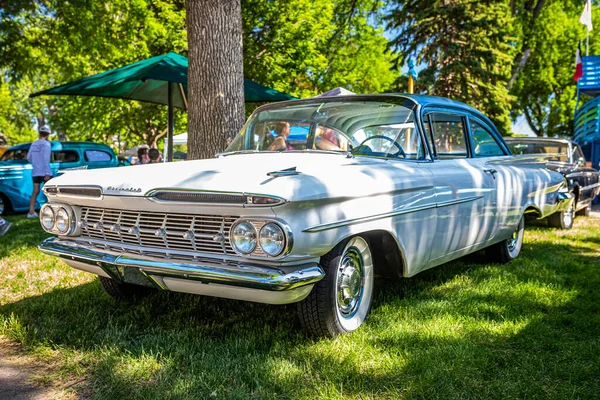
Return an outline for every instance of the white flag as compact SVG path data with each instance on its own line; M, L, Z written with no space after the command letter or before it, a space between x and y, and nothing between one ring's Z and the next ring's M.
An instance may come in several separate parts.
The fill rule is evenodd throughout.
M581 16L579 20L579 22L587 26L588 33L589 32L593 30L592 19L592 7L591 0L587 0L583 11Z

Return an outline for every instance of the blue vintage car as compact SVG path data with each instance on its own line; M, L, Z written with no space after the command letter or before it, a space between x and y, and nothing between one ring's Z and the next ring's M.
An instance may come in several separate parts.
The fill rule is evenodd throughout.
M33 183L31 177L32 166L27 160L27 153L31 143L26 143L10 147L0 158L0 209L4 208L7 211L21 212L29 210L29 199L33 189ZM56 176L67 170L74 169L91 169L113 167L119 166L119 160L111 148L103 144L87 142L51 142L51 167L53 176ZM44 193L39 194L37 208L47 201Z

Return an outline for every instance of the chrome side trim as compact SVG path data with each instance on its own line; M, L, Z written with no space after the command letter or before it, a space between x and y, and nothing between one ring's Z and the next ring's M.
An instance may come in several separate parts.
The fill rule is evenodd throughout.
M435 208L438 208L450 206L463 203L475 201L483 198L485 196L481 195L479 196L475 196L467 197L460 199L455 199L437 203Z
M303 230L303 232L310 232L308 233L319 232L355 224L369 222L377 220L420 211L435 208L435 204L416 207L412 207L374 215L344 220L332 223L314 225Z
M182 262L145 258L131 254L120 254L91 248L73 240L67 240L59 238L48 238L40 244L39 249L44 253L61 257L68 262L73 261L79 262L100 267L110 276L123 282L127 282L127 269L131 268L135 273L140 272L144 275L179 278L206 284L215 283L226 285L270 291L285 291L316 283L324 277L325 273L317 263L309 263L301 266L297 266L295 270L286 272L282 269L253 264L214 261L197 263L193 262ZM154 277L152 284L161 286Z
M410 213L422 211L435 208L439 208L473 201L483 198L483 196L473 196L466 198L446 201L435 204L430 204L422 206L412 207L392 211L375 215L344 220L332 223L322 224L311 226L302 231L311 233L324 231L341 227L360 223L371 222L380 219L388 218Z

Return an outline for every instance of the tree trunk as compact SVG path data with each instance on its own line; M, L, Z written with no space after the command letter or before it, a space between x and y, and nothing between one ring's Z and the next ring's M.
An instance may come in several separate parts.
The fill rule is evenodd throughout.
M189 55L188 85L189 95L188 122L188 159L208 158L225 149L227 141L237 133L244 123L244 102L241 0L187 0L187 23Z

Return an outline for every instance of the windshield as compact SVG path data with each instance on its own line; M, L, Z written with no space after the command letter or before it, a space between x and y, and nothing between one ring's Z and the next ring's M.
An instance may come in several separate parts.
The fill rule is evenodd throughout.
M329 151L345 153L350 152L358 156L388 157L402 159L423 159L425 154L419 134L415 128L413 111L404 105L383 101L364 101L330 100L321 102L290 104L275 108L266 109L253 114L244 127L225 151L229 152L250 151L256 152L275 151Z
M549 161L569 162L569 153L568 155L569 148L568 144L548 142L526 142L528 141L519 142L509 141L508 145L511 150L513 155L534 154L550 154Z

